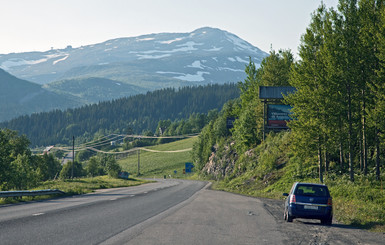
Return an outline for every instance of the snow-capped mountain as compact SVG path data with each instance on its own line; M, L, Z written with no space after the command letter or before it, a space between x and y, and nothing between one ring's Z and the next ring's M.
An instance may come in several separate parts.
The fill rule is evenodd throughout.
M249 62L249 56L257 67L268 54L233 34L219 29L204 27L189 33L168 33L152 34L135 37L113 39L102 43L74 48L69 46L65 49L55 49L44 52L36 52L0 54L0 67L13 75L26 80L41 84L48 84L44 86L54 90L54 81L81 79L93 77L104 78L141 87L145 90L150 90L167 87L177 87L187 85L214 83L238 82L245 78L244 68Z

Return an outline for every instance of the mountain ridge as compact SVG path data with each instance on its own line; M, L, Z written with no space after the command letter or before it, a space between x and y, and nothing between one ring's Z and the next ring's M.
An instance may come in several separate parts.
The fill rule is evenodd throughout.
M102 101L107 101L166 88L180 88L188 86L198 86L210 84L217 84L236 83L245 79L246 75L244 71L247 64L252 60L258 67L262 60L268 54L232 33L216 28L204 27L188 33L155 33L132 37L118 38L99 43L74 48L70 45L63 49L54 49L42 52L32 52L0 54L0 67L14 78L7 77L7 84L17 78L24 81L24 88L19 81L19 87L15 88L9 85L3 88L4 95L0 98L3 102L3 108L0 114L0 121L8 120L17 116L55 109L73 108ZM23 102L20 106L12 100L17 98ZM30 89L27 81L35 84L34 89ZM24 103L29 101L33 103Z
M1 69L0 70L0 121L2 121L33 112L35 113L48 110L63 109L77 106L80 102L74 97L62 95L44 89L41 85L20 79L12 75Z
M198 84L236 82L243 79L244 66L249 62L249 57L258 65L267 54L253 45L233 34L217 28L203 27L188 33L162 33L148 34L135 37L116 38L99 43L73 48L69 46L64 49L54 49L42 52L15 53L0 55L0 68L20 78L42 84L50 83L54 81L87 77L91 76L86 69L90 67L99 71L98 77L101 77L128 83L146 88L152 88L151 83L146 83L152 80L161 82L165 81L175 83L182 82ZM122 67L126 69L126 73L122 72ZM112 68L116 69L114 73L110 72ZM132 72L133 76L126 76ZM144 79L143 74L149 76ZM139 85L136 80L140 81Z

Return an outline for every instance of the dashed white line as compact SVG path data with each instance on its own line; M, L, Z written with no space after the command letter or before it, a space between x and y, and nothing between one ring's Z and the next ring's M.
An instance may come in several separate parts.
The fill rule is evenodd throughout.
M32 216L39 216L45 214L43 213L34 213L36 214L32 214Z

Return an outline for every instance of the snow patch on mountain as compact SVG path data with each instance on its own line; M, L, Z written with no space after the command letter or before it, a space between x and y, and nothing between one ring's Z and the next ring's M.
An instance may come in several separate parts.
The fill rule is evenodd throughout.
M203 76L205 74L210 74L209 72L205 72L199 71L195 74L185 74L181 76L174 77L174 78L186 81L193 82L201 82L205 80Z
M69 56L70 55L66 55L66 56L60 59L53 61L53 63L51 64L55 65L59 62L66 60Z
M204 67L201 63L201 61L197 60L198 61L195 61L190 65L185 66L191 68L204 69Z
M32 60L28 60L20 58L12 58L5 61L1 63L0 68L5 70L9 70L14 67L23 66L35 65L46 62L51 59L54 59L60 57L62 58L56 61L57 62L53 61L53 65L54 65L58 62L59 62L68 58L69 54L64 53L60 52L61 53L56 53L44 55L43 58ZM65 56L64 58L62 57Z
M145 38L135 39L139 42L142 41L151 41L155 39L156 38L147 37L149 38Z
M185 38L180 37L178 38L176 38L171 40L161 41L157 41L158 43L165 44L171 44L171 43L183 40Z
M220 71L229 71L236 72L240 72L244 73L244 70L239 69L235 69L227 67L218 67L217 69Z
M142 54L139 54L137 55L138 59L159 59L171 56L171 54L154 55L152 55Z
M160 71L156 71L157 74L164 74L179 75L186 75L184 73L176 72L170 72Z
M227 39L235 45L234 49L237 50L248 50L252 52L256 52L255 51L252 47L251 49L252 46L245 41L239 38L232 34L228 33L226 33L226 35Z
M223 49L223 47L217 47L215 46L210 49L204 49L204 51L213 52L217 52Z
M249 61L241 58L237 56L236 55L236 60L239 62L247 63L248 65Z

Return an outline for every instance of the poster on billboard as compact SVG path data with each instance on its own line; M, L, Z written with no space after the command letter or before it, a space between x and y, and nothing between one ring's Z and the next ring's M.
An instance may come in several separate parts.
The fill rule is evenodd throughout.
M291 113L290 110L293 108L289 105L275 104L269 104L268 106L267 125L273 127L286 127L286 122L293 119L290 117Z

